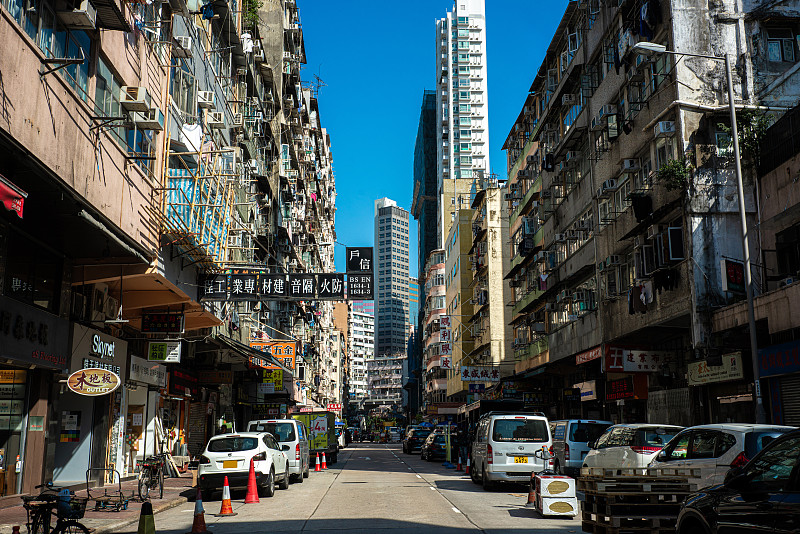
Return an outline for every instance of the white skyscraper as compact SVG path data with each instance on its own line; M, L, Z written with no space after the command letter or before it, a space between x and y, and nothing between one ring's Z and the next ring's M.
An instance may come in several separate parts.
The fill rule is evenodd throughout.
M438 172L438 223L439 247L443 247L456 211L460 209L469 207L471 186L475 177L490 172L487 88L487 70L485 32L485 0L456 0L453 10L436 23L437 120Z
M409 318L409 212L397 206L396 202L387 198L375 200L374 240L375 246L375 299L374 303L375 319L375 356L399 354L405 355Z

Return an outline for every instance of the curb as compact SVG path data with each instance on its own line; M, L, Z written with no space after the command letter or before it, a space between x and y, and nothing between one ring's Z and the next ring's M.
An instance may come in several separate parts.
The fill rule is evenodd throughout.
M117 522L118 523L107 524L92 531L92 534L104 534L138 523L140 517L135 517L135 518ZM153 510L154 515L178 506L187 502L189 500L185 497L180 496L172 500L162 503Z

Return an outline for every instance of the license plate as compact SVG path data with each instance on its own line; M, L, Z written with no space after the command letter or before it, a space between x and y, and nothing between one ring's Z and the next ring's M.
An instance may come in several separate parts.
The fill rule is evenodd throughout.
M523 463L527 464L528 462L528 458L526 457L515 457L514 459L514 463Z
M226 460L224 461L223 462L223 468L227 469L228 468L236 468L238 464L238 461L234 460Z

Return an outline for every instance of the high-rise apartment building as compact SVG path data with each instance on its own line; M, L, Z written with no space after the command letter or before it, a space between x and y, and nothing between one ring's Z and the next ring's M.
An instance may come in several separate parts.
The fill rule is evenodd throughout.
M348 325L349 329L350 363L349 391L351 407L362 408L364 400L368 393L366 371L367 362L374 357L374 318L372 314L362 310L354 305L350 308Z
M470 191L474 178L490 171L489 163L486 42L485 37L485 9L484 0L457 0L451 12L437 22L436 27L437 50L436 59L437 88L436 92L437 136L438 221L437 230L439 247L443 247L457 210L470 207Z
M437 230L437 201L438 197L437 162L438 157L437 146L437 133L439 129L437 121L437 92L430 90L424 90L415 145L413 171L414 181L412 199L411 213L418 223L418 273L421 278L429 253L440 246ZM424 287L420 305L421 308L424 301ZM418 317L412 316L412 321L417 321Z
M352 309L358 312L368 314L374 316L374 301L354 300L351 305Z
M415 323L420 307L420 286L419 279L415 277L409 277L409 326Z
M408 331L409 311L409 212L397 206L396 202L385 197L375 201L374 241L375 245L375 276L375 356L398 354L405 355Z

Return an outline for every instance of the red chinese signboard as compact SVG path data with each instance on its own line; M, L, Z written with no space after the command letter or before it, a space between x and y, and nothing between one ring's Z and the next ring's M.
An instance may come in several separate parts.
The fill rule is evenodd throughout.
M342 409L342 405L338 403L329 403L326 408L330 411L341 411Z
M27 197L27 193L1 175L0 176L0 201L7 210L15 212L19 218L23 218L24 201Z
M576 355L576 366L600 358L602 354L600 346L594 348L584 352Z

